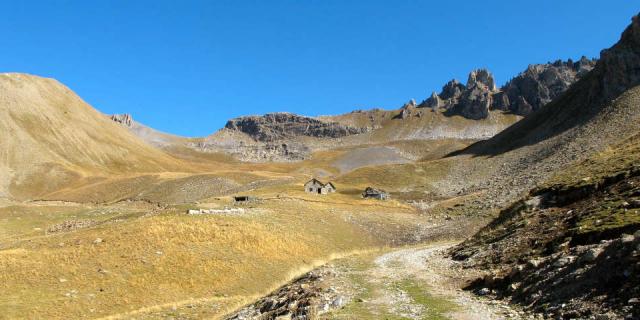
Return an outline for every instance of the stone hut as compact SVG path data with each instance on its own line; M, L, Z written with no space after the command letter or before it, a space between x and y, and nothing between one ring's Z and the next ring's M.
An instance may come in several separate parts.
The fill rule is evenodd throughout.
M332 193L336 191L336 189L332 182L327 182L329 183L325 184L321 190L321 193L324 194Z
M332 193L336 191L335 185L334 185L330 182L326 184L325 184L318 180L314 178L310 180L304 185L305 192L309 193L322 194L327 194Z
M385 191L383 190L370 187L367 187L362 194L363 198L368 199L366 198L371 198L379 200L385 200L389 199L389 194Z
M324 186L324 184L318 180L314 178L306 182L304 186L305 192L312 193L321 193L321 190Z

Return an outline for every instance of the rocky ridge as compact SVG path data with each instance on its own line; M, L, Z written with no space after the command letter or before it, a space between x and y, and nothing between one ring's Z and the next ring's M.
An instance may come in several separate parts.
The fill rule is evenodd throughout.
M338 138L363 133L368 129L345 126L335 122L325 122L314 118L302 116L290 113L269 113L261 116L249 116L241 117L229 120L225 126L226 129L239 131L245 133L257 141L268 142L278 141L286 139L290 139L302 136L322 138Z
M619 42L607 50L603 50L596 66L556 99L490 139L476 143L452 155L470 155L476 160L481 156L490 156L492 161L475 161L459 164L447 181L447 187L464 176L465 184L457 184L462 193L483 191L487 192L488 203L502 205L512 201L554 174L618 142L627 135L638 132L640 115L640 56L640 24L635 17L633 23L624 31ZM474 178L476 171L485 173Z
M568 89L572 84L581 78L594 68L596 60L587 58L583 56L579 61L573 62L570 58L567 62L559 60L552 63L531 65L523 72L505 84L501 90L500 94L495 97L492 107L494 109L509 111L521 115L526 115L540 108L553 100Z
M498 89L492 74L486 69L473 70L469 75L466 86L454 79L446 83L439 94L435 92L416 107L421 108L428 108L434 110L443 110L449 115L460 115L466 118L477 120L487 118L490 110L501 110L524 116L529 114L550 102L568 89L571 85L593 69L596 60L583 57L575 63L570 58L567 62L559 60L552 63L530 65L527 69Z

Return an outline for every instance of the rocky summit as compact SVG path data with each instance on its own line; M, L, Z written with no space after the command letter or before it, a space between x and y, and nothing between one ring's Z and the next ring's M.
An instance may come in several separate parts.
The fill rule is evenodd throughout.
M271 113L260 116L245 116L229 120L224 127L228 129L242 132L250 136L257 141L268 142L275 141L303 136L323 138L337 138L367 132L363 129L347 126L334 122L325 122L314 118L297 115L290 113Z

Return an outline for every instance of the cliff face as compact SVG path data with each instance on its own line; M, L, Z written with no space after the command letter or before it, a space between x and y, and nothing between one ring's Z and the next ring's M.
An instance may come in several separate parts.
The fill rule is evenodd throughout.
M487 118L490 110L498 110L507 111L519 115L525 116L550 102L568 89L575 82L581 78L594 68L596 61L583 57L578 62L558 60L552 63L531 65L524 71L510 81L501 88L497 89L493 75L486 69L475 70L470 72L466 86L454 79L444 85L439 95L435 92L418 106L435 110L442 109L449 115L460 115L466 118L475 120Z
M293 139L300 136L316 137L321 138L337 138L362 133L367 130L364 129L346 126L333 122L325 122L313 118L301 116L289 113L270 113L262 116L248 116L236 118L228 121L224 128L231 130L243 132L257 141L266 142L270 142L287 139Z

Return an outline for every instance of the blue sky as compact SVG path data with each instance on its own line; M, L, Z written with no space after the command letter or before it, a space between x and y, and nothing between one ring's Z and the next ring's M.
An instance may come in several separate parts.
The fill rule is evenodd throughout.
M309 115L334 114L375 107L396 108L411 98L421 101L453 77L465 81L470 70L482 67L490 68L500 85L532 63L541 63L561 58L598 57L601 49L611 46L639 9L634 1L551 0L533 1L374 1L327 0L323 1L52 1L2 1L0 72L24 72L58 79L103 113L131 113L136 120L163 131L188 136L206 136L224 125L227 119L241 115L285 111Z

